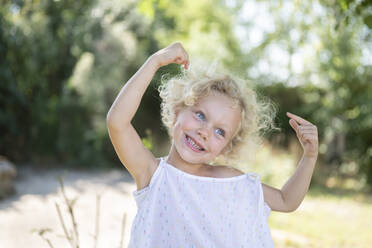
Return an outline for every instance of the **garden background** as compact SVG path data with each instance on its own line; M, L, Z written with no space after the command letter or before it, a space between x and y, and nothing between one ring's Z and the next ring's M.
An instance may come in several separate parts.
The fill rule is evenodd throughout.
M79 223L82 247L92 247L89 242L91 225L85 222L94 220L95 213L78 212L88 208L94 211L96 204L95 194L109 193L101 208L101 219L106 220L107 228L101 227L99 239L102 247L118 244L122 212L128 211L126 239L135 213L135 202L131 194L136 185L120 162L109 139L106 123L106 114L121 88L151 54L176 41L180 41L190 56L190 63L201 61L208 63L215 61L234 74L254 83L260 95L272 99L278 109L276 122L282 131L265 134L266 140L254 163L248 165L249 170L260 174L263 182L280 189L294 171L301 154L301 148L285 114L288 110L317 125L319 134L319 156L309 191L299 209L292 213L271 212L269 221L276 247L367 247L372 244L370 225L372 218L372 65L372 1L332 0L311 0L307 1L177 0L108 1L90 0L75 1L69 0L4 0L0 8L0 154L17 166L16 194L0 201L0 247L20 247L23 243L35 248L48 243L30 229L55 226L54 232L48 232L51 241L66 247L67 241L51 234L63 234L53 202L61 198L57 176L65 174L67 192L81 200L76 202L76 217ZM180 65L172 64L159 69L146 92L133 122L144 143L157 157L166 155L169 148L168 136L160 120L160 100L157 90L162 74L176 75L182 71Z

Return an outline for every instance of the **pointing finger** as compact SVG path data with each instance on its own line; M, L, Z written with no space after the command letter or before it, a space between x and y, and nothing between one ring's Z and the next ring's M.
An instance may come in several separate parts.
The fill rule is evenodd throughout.
M296 115L289 112L287 112L287 116L295 120L300 124L313 124L308 121Z
M294 119L290 119L289 122L290 126L293 128L296 133L297 133L299 125L297 123Z

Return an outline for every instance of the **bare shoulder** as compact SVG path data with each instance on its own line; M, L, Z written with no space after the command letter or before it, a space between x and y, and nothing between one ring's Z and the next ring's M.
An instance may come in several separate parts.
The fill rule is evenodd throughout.
M241 175L246 174L238 169L228 166L220 165L216 165L218 166L212 166L216 168L214 168L214 176L217 177L232 177Z

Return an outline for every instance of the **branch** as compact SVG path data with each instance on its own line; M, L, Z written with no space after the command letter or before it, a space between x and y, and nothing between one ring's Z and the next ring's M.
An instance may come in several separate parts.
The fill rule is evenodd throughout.
M73 240L72 239L68 233L63 219L62 216L59 206L56 202L55 204L59 218L61 224L64 232L65 234L65 236L69 242L72 248L74 248Z
M73 224L73 230L75 235L76 243L76 248L79 248L79 236L77 227L77 223L76 223L73 209L73 205L74 205L77 199L76 198L72 201L70 202L67 197L65 193L63 182L63 181L60 175L59 177L59 181L61 186L62 193L67 206L68 206L68 210L71 218L71 220Z

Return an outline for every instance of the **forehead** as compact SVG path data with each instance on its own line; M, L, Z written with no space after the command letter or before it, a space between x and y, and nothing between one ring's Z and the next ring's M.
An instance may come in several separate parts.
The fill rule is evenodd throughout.
M221 93L216 92L212 91L210 94L201 98L197 101L196 106L201 106L209 108L221 108L221 110L233 111L234 107L234 100L230 97Z

